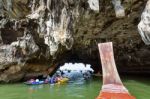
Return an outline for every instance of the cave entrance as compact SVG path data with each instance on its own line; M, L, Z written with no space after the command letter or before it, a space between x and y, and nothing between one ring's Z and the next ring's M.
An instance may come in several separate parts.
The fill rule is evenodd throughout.
M78 63L65 63L64 65L60 66L58 70L56 71L56 75L60 75L60 76L69 78L71 80L86 79L92 78L91 77L94 72L94 70L92 69L90 64Z

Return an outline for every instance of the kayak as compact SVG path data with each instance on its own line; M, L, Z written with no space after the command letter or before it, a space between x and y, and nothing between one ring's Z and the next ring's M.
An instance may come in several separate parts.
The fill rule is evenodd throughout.
M48 84L48 83L53 85L58 84L63 84L68 82L70 80L67 78L62 78L62 79L55 83L45 82L46 81L41 81L35 82L37 81L31 82L30 81L24 82L24 84L29 85L35 85Z
M56 83L59 84L67 83L69 80L68 78L64 78L60 80Z
M46 84L44 81L41 81L37 82L23 82L27 85L35 85Z

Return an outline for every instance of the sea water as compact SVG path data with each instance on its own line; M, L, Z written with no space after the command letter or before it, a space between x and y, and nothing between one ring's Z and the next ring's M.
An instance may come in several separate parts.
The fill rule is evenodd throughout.
M22 83L16 84L4 84L6 85L1 84L0 87L0 99L95 99L98 95L101 88L102 82L102 77L94 77L91 79L86 81L84 80L79 80L71 82L61 85L52 85L48 84L40 85L33 85L35 86L30 85L26 85ZM121 77L124 84L131 94L137 98L135 99L150 99L150 79L148 78L136 77L128 78L130 77L123 78L125 77Z

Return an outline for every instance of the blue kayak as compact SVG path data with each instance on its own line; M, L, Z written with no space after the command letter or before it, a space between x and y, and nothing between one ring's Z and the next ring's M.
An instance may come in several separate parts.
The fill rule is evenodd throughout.
M30 85L35 85L46 84L44 81L40 81L38 82L24 82L25 84Z

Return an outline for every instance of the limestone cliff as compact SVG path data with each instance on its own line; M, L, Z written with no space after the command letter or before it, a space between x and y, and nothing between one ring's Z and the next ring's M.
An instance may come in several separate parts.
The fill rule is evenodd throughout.
M121 72L146 72L150 70L149 64L149 57L150 55L149 46L146 46L142 41L140 36L138 32L137 26L140 21L140 17L145 7L147 0L81 0L0 0L0 58L0 82L6 82L19 81L25 78L32 76L37 76L46 74L50 73L57 68L57 65L66 62L81 62L90 63L96 71L99 70L100 66L98 54L97 44L101 42L112 41L114 44L114 46L117 63Z

